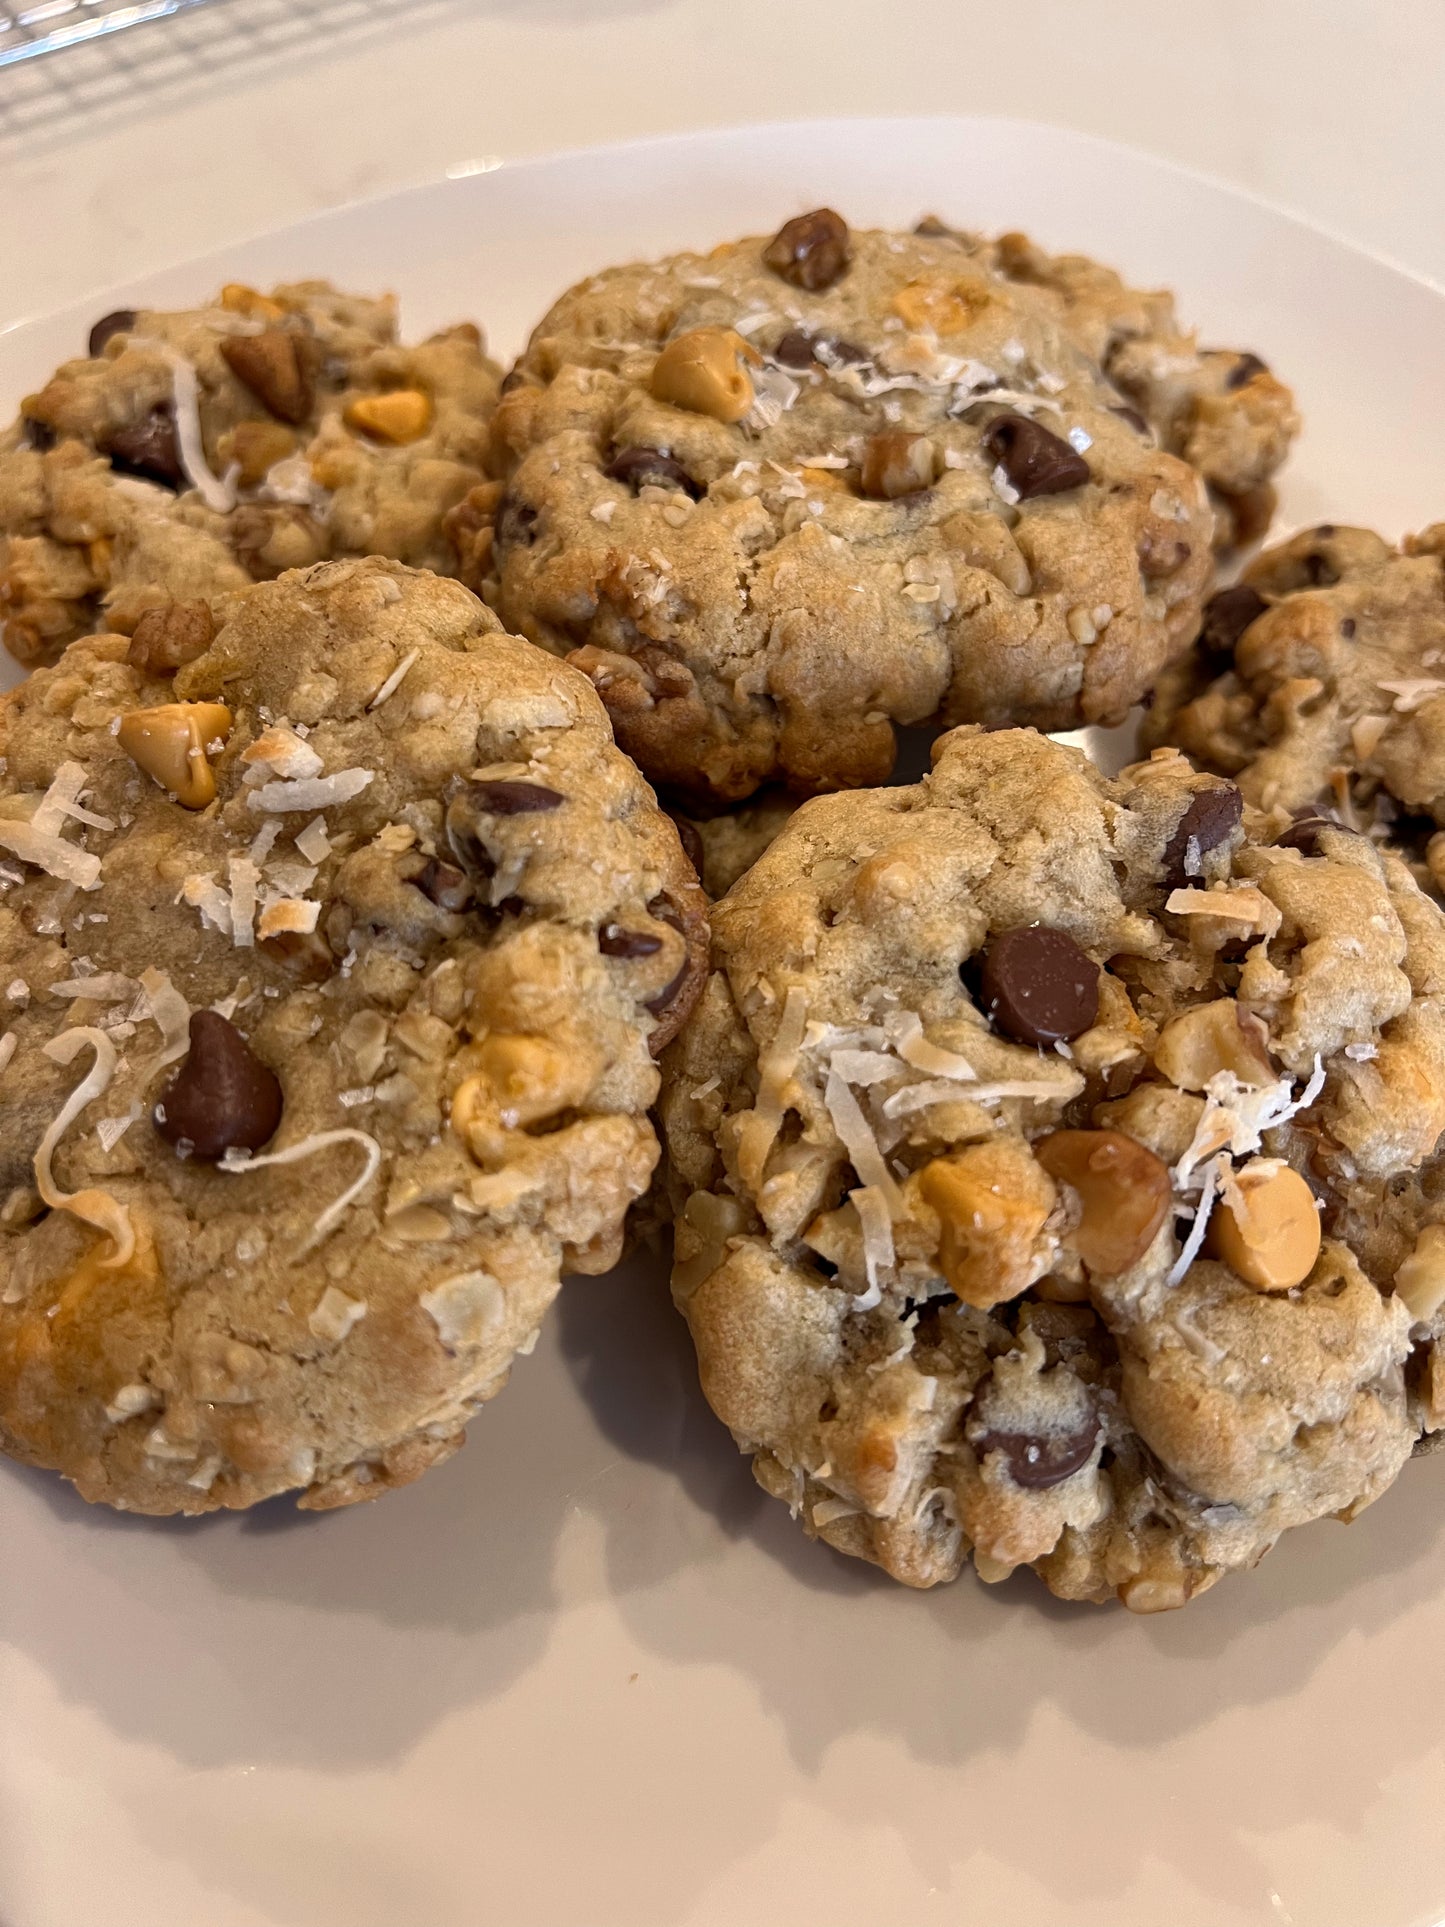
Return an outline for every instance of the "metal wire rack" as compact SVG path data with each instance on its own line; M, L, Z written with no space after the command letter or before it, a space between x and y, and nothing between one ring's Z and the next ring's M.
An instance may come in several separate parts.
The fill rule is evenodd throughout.
M97 39L129 27L155 21L203 4L207 0L38 0L37 4L21 9L0 5L0 68Z
M323 56L368 33L450 11L460 0L32 0L31 4L0 0L0 143L63 142L94 131L104 121L145 111L149 103L172 99L236 80L245 71Z

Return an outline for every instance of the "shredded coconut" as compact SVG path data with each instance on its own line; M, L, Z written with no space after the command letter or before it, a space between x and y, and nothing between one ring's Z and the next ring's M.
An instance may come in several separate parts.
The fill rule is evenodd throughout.
M374 1180L382 1161L381 1147L371 1134L355 1128L341 1128L312 1134L283 1150L256 1155L243 1153L233 1148L220 1160L217 1168L232 1174L243 1174L266 1165L283 1165L297 1162L338 1144L355 1142L365 1150L365 1165L360 1175L317 1218L310 1235L294 1254L297 1260L319 1245L341 1219L349 1207Z
M48 987L50 995L66 999L84 998L103 1004L114 1004L133 1000L137 990L137 980L119 973L108 972L81 976L53 983Z
M1402 714L1413 713L1445 689L1445 682L1437 678L1422 677L1378 682L1377 687L1394 697L1393 709Z
M1041 1102L1067 1102L1079 1092L1081 1082L1076 1075L1067 1079L1001 1080L990 1083L976 1083L960 1089L957 1083L943 1081L911 1084L891 1095L882 1105L883 1115L892 1119L945 1103L969 1102L990 1103L1009 1098L1018 1098Z
M299 853L308 864L314 866L319 865L332 851L324 815L319 815L293 838L294 845Z
M321 905L316 900L291 897L278 897L269 903L262 913L257 928L262 941L281 934L310 934L316 929Z
M215 929L228 937L232 933L231 910L231 897L215 881L214 876L195 874L185 879L178 899L199 910L203 925Z
M367 705L368 711L374 711L388 700L397 689L421 654L420 649L414 648L404 656L380 687Z
M351 767L328 776L291 781L271 781L250 792L247 805L254 811L272 813L323 810L359 795L374 779L374 771Z
M865 1267L869 1290L854 1300L852 1308L855 1312L873 1308L882 1300L882 1273L892 1269L896 1262L889 1199L873 1185L867 1184L848 1193L858 1213L862 1234Z
M890 1216L901 1216L903 1209L902 1195L879 1146L876 1137L857 1100L842 1078L830 1071L824 1085L824 1102L838 1137L848 1151L850 1159L864 1187L875 1187L885 1200Z
M233 855L228 858L228 871L230 890L230 917L232 942L235 947L254 947L253 927L261 872L255 861L249 856Z
M136 1014L148 1018L156 1024L162 1035L162 1050L142 1067L141 1074L145 1080L186 1054L189 1048L189 1031L190 1007L184 996L175 988L166 972L152 966L142 971L140 977L143 1007Z
M289 780L310 778L318 775L323 766L322 758L298 733L285 723L276 723L267 729L242 751L240 760L247 766L248 774L260 775L265 769L277 776Z
M1260 890L1250 885L1237 885L1219 889L1177 888L1170 892L1165 908L1174 915L1209 915L1250 925L1267 937L1273 936L1282 924L1282 912Z
M970 1082L976 1080L977 1072L965 1057L931 1041L926 1037L920 1017L914 1011L898 1010L890 1014L886 1026L898 1055L905 1063L932 1076Z
M95 888L100 879L101 862L98 856L66 841L58 834L37 828L34 821L0 819L0 846L57 879L75 884L86 891Z
M780 1128L784 1112L784 1092L795 1073L806 1024L806 995L801 986L794 984L788 989L777 1029L771 1044L760 1054L758 1096L752 1113L744 1120L739 1137L738 1152L739 1170L746 1184L759 1185L767 1158Z
M199 413L199 394L196 373L191 363L166 345L157 344L172 368L177 448L181 467L187 479L209 507L219 513L227 513L235 507L238 465L233 464L224 479L218 479L211 470L205 456Z
M18 1045L18 1040L14 1032L5 1032L0 1038L0 1072L4 1071L15 1055Z
M42 1046L44 1054L54 1062L67 1066L87 1046L94 1052L92 1065L46 1130L35 1153L33 1164L37 1192L48 1207L67 1211L110 1237L116 1249L102 1263L107 1270L127 1264L135 1252L135 1233L128 1210L110 1194L91 1187L72 1194L61 1190L54 1179L51 1162L56 1148L73 1121L108 1089L119 1063L115 1046L103 1032L93 1027L77 1027L63 1032Z

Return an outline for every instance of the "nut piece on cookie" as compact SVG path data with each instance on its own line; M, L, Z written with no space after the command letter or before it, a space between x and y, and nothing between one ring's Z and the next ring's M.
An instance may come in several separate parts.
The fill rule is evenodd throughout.
M566 294L537 327L497 409L491 457L504 488L470 496L453 519L464 571L516 630L569 659L595 682L623 746L656 784L704 813L776 787L800 796L887 780L900 726L969 722L1060 729L1121 718L1196 634L1212 573L1216 501L1260 497L1293 429L1285 390L1273 425L1248 428L1266 376L1225 389L1235 359L1200 352L1180 332L1167 297L1136 295L1106 271L936 229L909 235L852 231L833 210L815 210L768 237L599 273ZM1171 384L1150 387L1143 364L1151 354L1178 371ZM1125 361L1142 394L1148 421L1121 397Z
M689 1014L706 970L705 901L674 827L613 739L596 692L577 672L512 635L460 584L374 558L328 562L228 598L213 624L207 603L157 606L135 632L82 638L0 701L0 846L7 872L0 950L9 996L0 1181L0 1449L70 1478L86 1498L153 1514L244 1507L285 1491L315 1509L376 1497L446 1458L535 1337L564 1272L603 1270L618 1257L627 1208L646 1191L659 1152L647 1115L659 1085L655 1055Z
M0 642L21 662L51 661L64 643L99 626L134 635L149 614L178 603L218 612L225 595L290 568L333 557L373 553L454 574L468 563L449 521L484 480L491 418L501 379L475 328L465 323L410 347L398 341L395 303L343 294L323 282L301 282L263 293L230 283L211 305L186 312L117 311L94 324L86 358L65 363L39 392L25 399L18 424L0 435Z
M677 1227L674 1293L696 1343L705 1393L771 1492L787 1500L810 1532L916 1586L953 1578L967 1560L990 1582L1028 1564L1064 1599L1119 1600L1135 1612L1174 1609L1260 1557L1288 1527L1360 1510L1388 1487L1422 1432L1445 1428L1445 1236L1437 1222L1445 1111L1445 918L1398 858L1362 837L1325 833L1310 857L1277 839L1277 820L1168 749L1108 780L1080 754L1027 730L958 730L943 739L921 784L806 801L713 911L712 969L695 1011L665 1055L661 1108Z

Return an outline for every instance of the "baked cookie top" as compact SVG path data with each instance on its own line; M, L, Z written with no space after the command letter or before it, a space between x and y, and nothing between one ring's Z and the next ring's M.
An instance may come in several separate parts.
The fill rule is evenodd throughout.
M1370 530L1327 525L1304 531L1255 558L1238 584L1210 599L1196 649L1162 681L1144 724L1148 742L1176 742L1205 766L1229 774L1253 803L1336 815L1349 824L1424 847L1445 815L1445 532L1442 522L1393 548ZM1438 881L1445 873L1444 849L1430 866Z
M86 637L0 703L0 1044L6 1124L0 1156L0 1446L63 1473L89 1498L152 1513L242 1506L290 1488L317 1508L374 1496L455 1450L467 1418L531 1344L564 1270L601 1271L617 1259L627 1205L646 1189L658 1150L646 1114L659 1082L652 1054L684 1016L703 972L703 899L674 831L610 732L587 680L511 635L460 585L370 559L327 563L251 589L228 604L213 636L205 605L148 612L133 636Z
M1120 1597L1139 1611L1180 1604L1230 1568L1251 1563L1287 1526L1366 1503L1392 1481L1423 1421L1404 1384L1411 1329L1445 1301L1445 1200L1426 1197L1423 1177L1445 1121L1445 920L1397 858L1356 835L1247 809L1236 789L1166 751L1108 781L1081 754L1025 730L948 735L921 784L807 802L713 914L713 972L694 1016L665 1058L662 1109L677 1219L674 1292L693 1329L707 1398L811 1531L917 1585L952 1577L970 1551L985 1578L1031 1563L1065 1597ZM1416 1186L1388 1241L1361 1236L1402 1181Z
M25 399L18 422L0 438L0 640L23 663L51 659L65 643L98 623L128 634L147 606L220 594L329 557L377 552L418 567L453 570L457 560L442 519L480 480L499 373L471 324L444 331L413 347L398 343L396 302L342 294L323 282L302 282L264 293L229 284L210 306L187 312L123 311L99 319L90 334L88 358L67 362L40 392Z
M607 271L570 290L541 323L508 382L493 430L506 489L482 488L451 518L466 580L482 585L509 625L576 663L599 687L621 742L655 781L695 797L737 801L775 779L802 793L885 781L893 765L895 724L972 721L1057 728L1120 718L1187 642L1210 574L1213 518L1201 475L1169 450L1100 366L1093 316L1042 280L1004 277L987 253L945 233L854 232L823 210L790 223L776 236Z

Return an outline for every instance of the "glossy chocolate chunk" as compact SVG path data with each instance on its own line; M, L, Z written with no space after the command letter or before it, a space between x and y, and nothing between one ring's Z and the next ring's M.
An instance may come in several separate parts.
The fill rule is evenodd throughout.
M1097 1020L1099 969L1066 931L1040 923L1003 932L990 939L982 954L979 982L982 1005L1000 1032L1018 1041L1043 1046L1077 1037Z
M1241 794L1232 784L1222 784L1197 793L1184 811L1163 854L1165 880L1172 887L1181 887L1199 879L1202 874L1204 856L1226 842L1242 819L1243 801Z
M273 1136L281 1121L283 1102L281 1086L275 1074L257 1058L236 1026L212 1010L197 1010L189 1019L190 1050L154 1111L155 1128L164 1139L188 1155L213 1161L234 1148L256 1152Z
M996 417L985 432L981 444L1001 469L1020 500L1067 491L1089 482L1092 472L1083 457L1067 442L1027 416L1009 412Z

